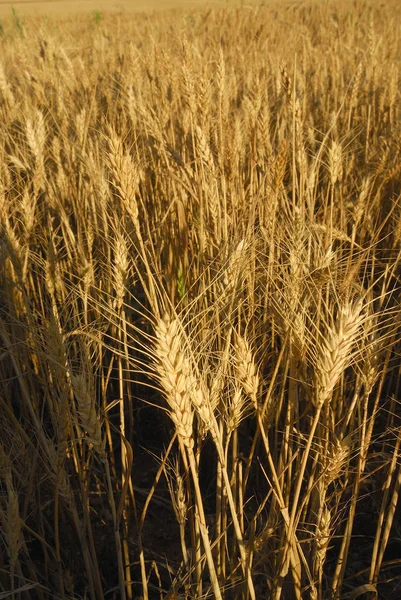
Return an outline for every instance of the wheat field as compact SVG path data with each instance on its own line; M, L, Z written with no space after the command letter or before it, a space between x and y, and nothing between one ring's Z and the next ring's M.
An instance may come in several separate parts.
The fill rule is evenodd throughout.
M395 18L397 2L303 2L132 13L96 13L48 18L21 16L16 9L0 27L0 598L51 600L202 600L394 600L401 597L401 410L400 406L401 148L401 31Z

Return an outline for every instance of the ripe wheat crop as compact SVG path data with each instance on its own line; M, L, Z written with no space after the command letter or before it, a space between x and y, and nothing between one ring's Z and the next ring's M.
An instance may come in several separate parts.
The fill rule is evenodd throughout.
M396 2L303 2L82 18L22 19L2 23L0 48L0 597L16 599L229 600L293 600L394 599L400 597L401 473L400 343L401 223L401 34L395 19Z

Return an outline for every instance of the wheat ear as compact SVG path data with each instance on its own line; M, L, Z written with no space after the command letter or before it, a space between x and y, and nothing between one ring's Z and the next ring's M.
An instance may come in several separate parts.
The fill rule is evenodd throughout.
M105 445L105 441L102 436L100 420L96 410L95 403L94 389L91 374L83 371L75 375L71 374L71 380L74 393L77 403L80 422L86 440L93 445L93 447L104 460L106 458Z
M181 335L178 320L171 320L167 314L158 322L156 329L156 342L155 351L158 362L158 377L170 409L170 416L176 428L178 434L186 447L192 448L194 444L193 435L193 419L194 415L189 392L194 382L191 376L191 369L181 349Z
M355 303L347 303L340 309L340 313L337 320L328 332L326 338L321 341L318 356L318 363L316 372L317 380L317 397L316 402L317 406L323 405L331 396L343 372L349 365L351 356L351 352L356 340L361 325L364 317L362 310L364 301L360 300Z
M247 339L239 334L236 337L235 349L236 353L235 362L238 378L244 390L250 397L256 409L257 407L257 397L259 386L259 377L257 367L254 360L253 353Z

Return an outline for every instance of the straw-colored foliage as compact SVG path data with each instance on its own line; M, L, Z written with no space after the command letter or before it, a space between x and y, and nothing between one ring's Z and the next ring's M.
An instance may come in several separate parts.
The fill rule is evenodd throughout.
M27 599L155 599L282 600L399 597L401 445L400 374L401 172L401 31L395 19L395 2L272 3L265 6L47 20L15 18L2 26L0 41L0 454L0 597Z

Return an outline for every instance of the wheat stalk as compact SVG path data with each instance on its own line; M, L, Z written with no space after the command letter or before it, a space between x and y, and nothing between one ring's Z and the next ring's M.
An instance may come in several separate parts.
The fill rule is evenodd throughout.
M222 600L221 593L215 567L207 528L202 496L199 484L197 467L193 451L194 444L193 427L193 419L194 413L191 398L195 399L195 403L200 415L206 410L206 418L209 418L208 405L203 405L200 391L198 389L196 378L192 371L191 365L185 354L182 333L178 319L171 320L167 313L156 325L155 355L157 359L158 377L165 394L166 400L170 408L170 416L176 428L177 433L187 452L195 490L196 504L199 521L199 525L207 560L213 589L216 600Z
M2 523L2 529L9 559L10 575L12 586L14 590L14 576L20 550L23 544L22 535L22 520L20 516L18 496L13 484L12 470L12 466L10 458L6 453L0 442L0 479L4 480L7 492L7 500L5 504L5 510L0 504L0 519Z

